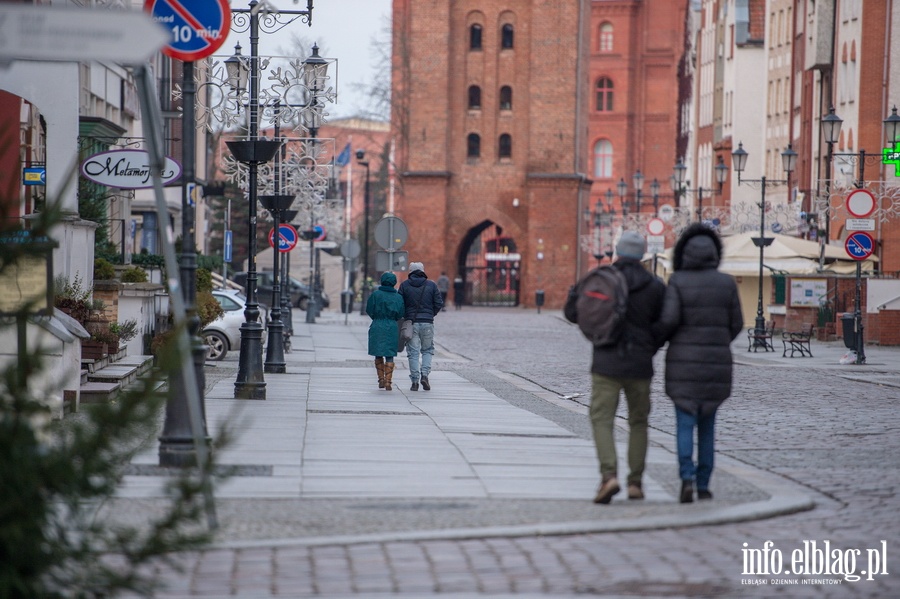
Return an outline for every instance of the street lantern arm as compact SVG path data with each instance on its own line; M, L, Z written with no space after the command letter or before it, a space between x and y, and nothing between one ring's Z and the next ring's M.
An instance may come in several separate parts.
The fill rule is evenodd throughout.
M835 110L833 106L829 109L829 114L822 118L821 124L824 141L829 144L833 144L838 142L843 120L835 114Z
M743 149L742 142L739 142L738 149L732 152L732 159L734 170L740 175L744 171L749 155L747 151Z

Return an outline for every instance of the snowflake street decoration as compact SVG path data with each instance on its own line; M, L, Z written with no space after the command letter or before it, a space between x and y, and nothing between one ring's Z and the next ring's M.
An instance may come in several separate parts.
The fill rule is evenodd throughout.
M293 57L258 57L259 88L257 100L258 106L258 122L261 128L278 126L307 136L311 129L316 129L327 120L326 105L336 101L336 90L327 74L327 65L314 68L308 77L304 72L304 59ZM215 56L206 62L206 68L199 71L196 77L197 90L196 99L196 121L198 129L206 129L211 132L224 129L244 132L249 129L249 90L236 88L231 85L224 62L227 57ZM183 98L183 90L177 84L172 95L175 100ZM249 62L251 57L243 57Z

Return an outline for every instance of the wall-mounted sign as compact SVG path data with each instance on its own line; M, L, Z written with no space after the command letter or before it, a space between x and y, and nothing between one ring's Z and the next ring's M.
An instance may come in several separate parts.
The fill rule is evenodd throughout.
M82 175L94 182L109 187L124 189L136 189L151 188L153 184L151 179L149 154L142 150L111 150L96 154L86 159L81 166ZM167 184L179 178L182 170L180 163L166 156L162 172L163 184Z
M823 278L814 279L798 278L792 278L790 284L789 306L794 307L813 307L818 308L823 304L827 296L827 280Z
M24 167L23 172L22 183L25 185L46 185L46 168L42 166L39 167Z

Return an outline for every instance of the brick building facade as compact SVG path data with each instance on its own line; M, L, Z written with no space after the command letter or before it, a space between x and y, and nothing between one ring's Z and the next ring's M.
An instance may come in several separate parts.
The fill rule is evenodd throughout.
M629 182L639 169L648 185L654 179L666 184L676 160L677 107L678 65L682 53L686 4L666 0L589 2L582 0L554 5L552 16L544 13L547 4L530 0L429 3L394 0L393 131L396 142L397 213L410 227L410 260L424 260L428 274L461 275L467 282L467 301L487 305L534 305L537 290L544 290L547 307L560 307L570 284L592 265L593 219L585 217L601 209L622 214L622 201L616 196L615 205L601 203L621 179ZM631 215L637 210L637 193L632 189L624 200ZM645 187L641 211L650 216L654 202ZM660 202L672 202L670 193L664 189Z

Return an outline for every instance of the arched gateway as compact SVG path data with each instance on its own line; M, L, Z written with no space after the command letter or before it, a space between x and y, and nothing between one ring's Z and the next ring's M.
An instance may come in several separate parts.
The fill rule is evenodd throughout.
M487 306L515 306L519 305L521 257L517 250L515 239L504 235L502 227L486 219L469 230L461 242L458 257L458 272L462 273L465 283L465 301L466 305Z

